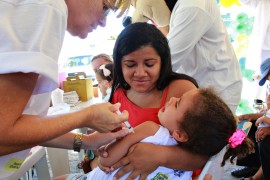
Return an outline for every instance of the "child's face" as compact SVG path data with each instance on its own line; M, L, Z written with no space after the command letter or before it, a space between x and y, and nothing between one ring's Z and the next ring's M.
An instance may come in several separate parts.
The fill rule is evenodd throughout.
M158 114L159 120L161 124L162 125L168 129L171 133L175 130L179 130L179 122L181 126L181 122L183 118L184 113L189 109L194 107L193 104L193 100L198 92L198 91L196 88L195 90L191 90L183 94L184 95L180 98L177 98L173 97L167 102L163 108L161 108Z
M108 81L103 79L97 72L96 74L96 78L98 82L98 86L100 90L100 91L104 97L105 96L107 95L106 91L109 86L108 87L109 83Z

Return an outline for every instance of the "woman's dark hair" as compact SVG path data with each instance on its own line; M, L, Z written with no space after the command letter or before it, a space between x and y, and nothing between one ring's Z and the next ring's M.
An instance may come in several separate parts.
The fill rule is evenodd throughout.
M178 0L165 0L166 5L167 5L171 12L172 12L173 9L177 1Z
M196 81L192 78L188 76L183 74L179 74L172 71L171 59L170 50L167 39L154 25L147 23L137 22L139 23L134 23L129 25L121 32L116 41L113 52L114 67L114 71L115 75L113 81L112 92L110 100L111 100L113 92L119 87L124 88L122 89L128 90L130 87L124 79L123 75L121 62L123 57L145 46L150 46L155 49L155 50L160 57L161 61L160 77L158 78L157 85L157 89L161 90L165 89L172 80L180 79L184 79L189 80L193 83L198 87Z
M188 142L180 143L178 144L182 147L185 148L194 153L210 157L216 154L222 150L224 146L228 145L228 140L236 130L237 126L235 118L233 114L229 108L220 97L217 96L214 90L209 88L199 89L198 95L192 100L194 107L189 110L185 112L183 120L179 124L180 129L186 132L189 138ZM253 151L254 145L252 141L246 137L241 144L234 148L228 148L220 165L224 165L226 160L230 158L231 163L235 157L239 155L245 156Z

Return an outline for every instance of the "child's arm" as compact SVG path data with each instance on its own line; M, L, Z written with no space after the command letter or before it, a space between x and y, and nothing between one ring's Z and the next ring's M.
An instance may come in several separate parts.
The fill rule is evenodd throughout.
M270 118L265 116L263 116L258 119L257 120L255 124L256 124L257 127L261 122L266 122L264 123L270 124Z
M99 159L101 165L107 167L109 167L114 164L119 160L126 155L130 147L134 144L149 136L151 136L155 134L158 130L159 129L159 125L153 122L149 121L148 121L139 125L135 128L134 129L135 133L132 133L114 143L109 146L107 152L108 150L108 157L104 158L100 156Z

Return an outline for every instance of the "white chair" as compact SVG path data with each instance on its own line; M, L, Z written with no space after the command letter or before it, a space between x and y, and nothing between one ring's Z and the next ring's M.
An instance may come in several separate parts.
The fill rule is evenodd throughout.
M51 168L53 176L54 177L60 176L65 174L69 174L70 172L69 159L68 154L68 150L64 149L52 148L48 148L47 146L47 150L49 161Z
M18 179L22 177L25 177L25 175L34 165L36 170L38 179L41 180L47 180L51 179L50 177L49 168L47 162L45 147L37 146L32 148L29 155L24 161L18 170L12 174L12 175L7 178L9 180L13 180Z
M203 169L198 178L198 180L203 180L204 176L208 173L212 175L212 179L215 180L221 180L224 173L224 167L221 166L221 163L223 159L223 157L226 151L226 145L219 153L213 156L208 160Z

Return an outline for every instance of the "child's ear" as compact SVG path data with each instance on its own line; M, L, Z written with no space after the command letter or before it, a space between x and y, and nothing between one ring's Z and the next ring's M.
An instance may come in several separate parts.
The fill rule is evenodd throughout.
M105 87L107 88L110 87L110 83L106 80L105 79L104 86Z
M186 132L177 130L174 130L172 134L172 136L176 141L181 142L187 142L188 140L188 136Z

